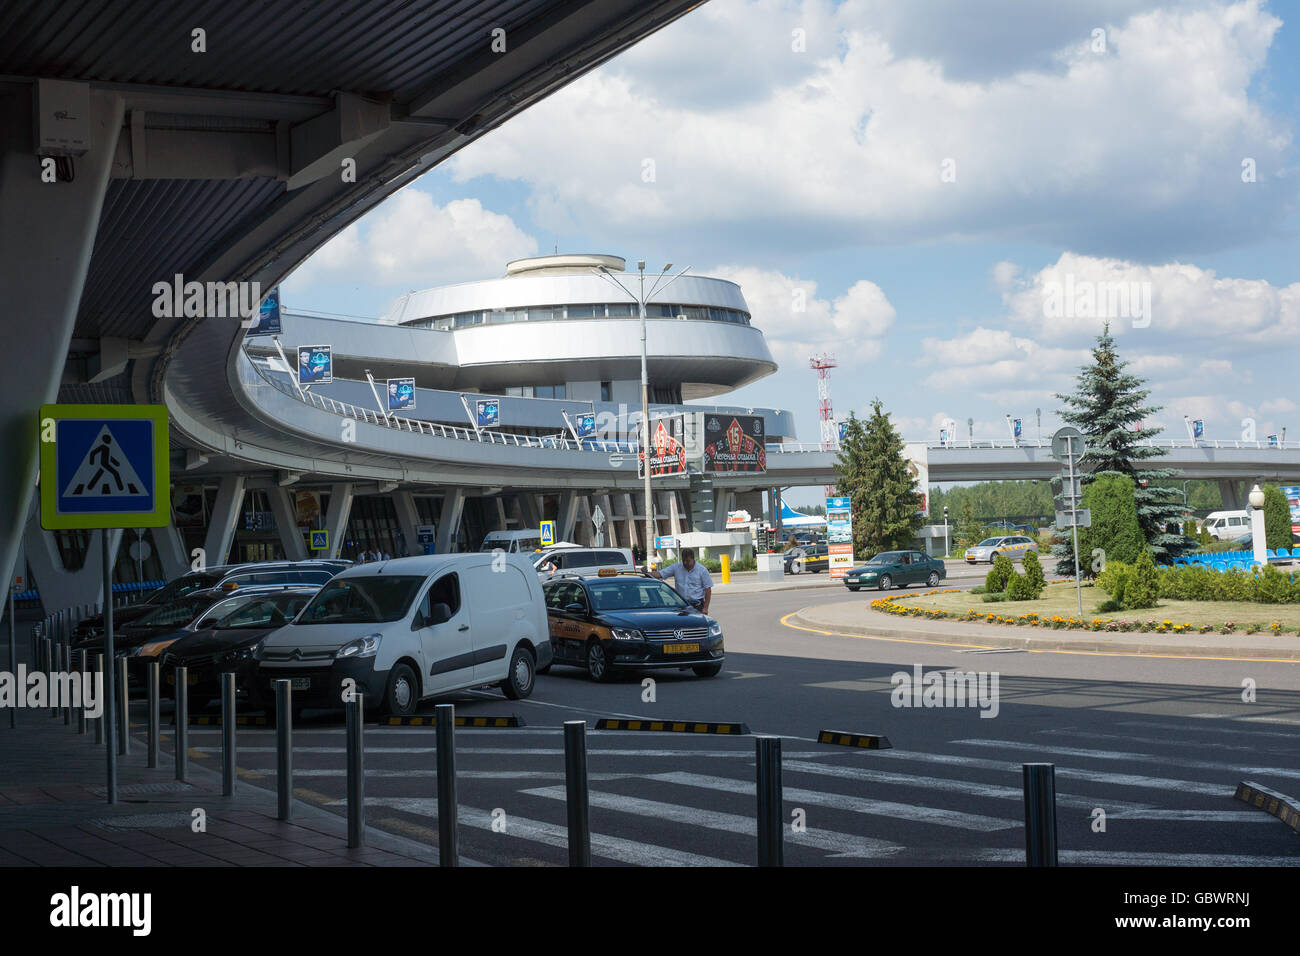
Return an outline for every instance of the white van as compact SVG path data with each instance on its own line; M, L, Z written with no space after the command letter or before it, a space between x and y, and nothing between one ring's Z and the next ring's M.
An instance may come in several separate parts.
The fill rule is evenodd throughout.
M264 703L273 699L273 680L291 679L294 707L342 707L344 680L352 679L367 705L401 717L414 713L421 699L475 687L498 685L510 700L530 696L537 672L551 664L552 654L546 608L538 579L525 556L463 553L411 557L356 566L340 573L323 586L292 623L269 634L255 653L254 695Z
M1236 511L1216 511L1207 516L1202 523L1203 528L1218 540L1231 540L1242 536L1250 532L1250 517L1248 512L1244 510Z
M484 539L480 548L480 552L490 552L500 549L510 553L530 554L541 548L541 538L539 529L499 531L489 532Z
M548 549L532 557L532 565L544 581L560 571L581 570L595 568L612 568L622 571L634 571L635 566L631 550L622 548L599 548L564 547Z

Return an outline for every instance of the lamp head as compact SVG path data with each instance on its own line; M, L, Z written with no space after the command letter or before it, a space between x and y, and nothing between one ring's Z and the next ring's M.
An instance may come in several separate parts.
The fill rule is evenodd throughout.
M1251 506L1256 509L1263 508L1265 497L1263 492L1256 483L1249 494L1248 499Z

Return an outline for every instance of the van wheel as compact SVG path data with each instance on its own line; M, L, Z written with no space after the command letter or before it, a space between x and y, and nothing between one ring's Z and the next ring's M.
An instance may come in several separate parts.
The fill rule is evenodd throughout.
M595 682L608 682L611 678L611 671L607 654L600 641L593 639L587 644L586 664L589 677Z
M693 665L692 670L698 676L704 678L709 678L717 676L721 671L722 667L722 663L711 663L713 664Z
M499 684L504 694L508 699L517 700L529 697L532 691L535 680L536 668L534 659L527 647L517 646L511 658L507 678Z
M398 663L391 669L383 702L383 712L393 716L412 716L418 707L419 698L418 683L414 672L411 667L403 663Z

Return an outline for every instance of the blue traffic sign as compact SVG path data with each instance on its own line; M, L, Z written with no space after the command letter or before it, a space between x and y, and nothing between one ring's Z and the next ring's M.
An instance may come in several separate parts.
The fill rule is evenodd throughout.
M314 551L323 550L328 550L328 530L311 530L309 533L309 548Z
M164 526L170 519L170 504L167 412L163 405L45 405L40 412L41 464L41 525L48 530Z

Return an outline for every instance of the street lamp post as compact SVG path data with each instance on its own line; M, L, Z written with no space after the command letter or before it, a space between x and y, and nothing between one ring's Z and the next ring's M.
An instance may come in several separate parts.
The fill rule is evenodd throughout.
M1251 509L1251 527L1253 560L1257 565L1267 566L1266 545L1265 520L1263 509L1265 496L1257 483L1249 494L1248 498Z
M647 566L651 563L651 556L654 545L654 521L650 466L650 427L648 393L647 326L645 280L645 260L638 260L638 291L634 294L604 266L598 267L596 274L615 284L637 303L640 327L641 363L641 392L642 420L640 438L640 451L644 461L645 539L644 548ZM673 265L668 263L657 277L648 297L652 297L688 271L689 266L659 285Z

